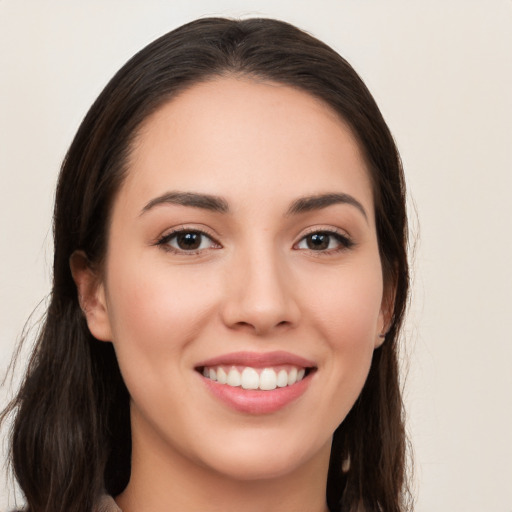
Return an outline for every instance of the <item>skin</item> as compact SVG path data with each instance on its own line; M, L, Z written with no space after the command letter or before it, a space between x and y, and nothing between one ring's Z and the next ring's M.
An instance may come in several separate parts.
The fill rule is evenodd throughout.
M372 356L389 319L375 227L372 191L365 160L350 129L330 108L308 94L280 84L225 77L190 87L146 120L134 144L126 178L114 202L105 266L99 275L89 267L84 255L76 252L70 261L91 332L96 338L113 343L131 399L133 447L132 477L126 490L116 499L124 512L197 511L326 511L325 490L332 434L354 404L369 371ZM271 414L249 414L232 409L210 393L195 368L199 361L240 350L263 353L280 349L314 361L316 368L302 397ZM222 196L230 213L171 203L150 204L164 194L174 191ZM299 213L288 212L298 198L327 193L348 194L360 204L340 203ZM181 251L174 238L166 244L156 243L174 229L200 230L207 233L198 251ZM347 248L332 235L327 249L315 250L308 247L306 235L330 230L350 239L353 245Z

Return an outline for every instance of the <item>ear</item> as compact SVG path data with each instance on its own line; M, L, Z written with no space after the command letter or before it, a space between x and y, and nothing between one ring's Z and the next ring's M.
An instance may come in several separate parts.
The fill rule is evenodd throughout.
M396 291L396 286L394 282L393 283L385 284L382 298L381 307L379 314L377 327L378 329L374 348L378 348L384 343L386 335L392 323L393 319Z
M83 251L75 251L71 256L69 262L72 275L77 288L78 295L80 306L86 318L89 329L92 335L99 340L104 341L111 341L112 337L104 287L103 283L97 273L92 267L86 255Z

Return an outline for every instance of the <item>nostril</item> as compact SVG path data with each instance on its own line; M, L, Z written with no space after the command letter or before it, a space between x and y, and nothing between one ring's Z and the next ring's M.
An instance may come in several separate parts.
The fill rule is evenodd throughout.
M241 329L248 329L253 330L254 328L254 327L251 323L243 321L238 321L240 322L236 322L233 326L236 328Z

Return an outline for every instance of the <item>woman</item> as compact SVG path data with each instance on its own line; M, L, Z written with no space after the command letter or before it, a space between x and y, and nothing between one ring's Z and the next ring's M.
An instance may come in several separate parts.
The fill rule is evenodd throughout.
M87 114L65 159L58 184L54 220L55 255L52 300L22 388L6 412L16 411L12 441L13 468L31 511L197 510L356 511L402 511L406 509L405 438L397 365L397 341L408 293L405 192L399 156L389 131L371 95L352 68L329 47L286 23L270 20L199 19L158 39L132 58L110 82Z

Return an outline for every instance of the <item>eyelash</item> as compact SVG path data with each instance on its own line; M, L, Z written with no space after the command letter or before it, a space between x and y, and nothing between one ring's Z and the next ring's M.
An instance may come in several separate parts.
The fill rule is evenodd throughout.
M329 249L329 248L323 250L307 248L304 249L319 256L324 255L328 255L338 253L353 248L355 244L347 235L331 229L322 229L314 228L307 233L293 246L299 250L298 245L304 242L307 243L307 238L314 236L320 236L329 237L328 245L333 238L339 244L338 247Z
M159 238L154 245L162 247L165 250L176 254L195 255L209 249L217 249L222 247L213 237L204 231L196 229L179 228ZM293 247L296 250L307 250L318 255L327 255L341 252L352 248L355 244L349 237L336 231L327 229L314 229L304 235ZM173 239L177 239L178 235L195 235L200 237L209 239L213 247L200 248L204 240L200 240L200 244L198 248L188 250L171 246L170 243ZM329 237L328 242L329 246L333 237L339 245L339 247L323 249L300 248L299 245L304 242L307 243L307 239L314 236Z
M195 229L181 228L174 230L158 239L155 245L160 246L165 250L177 254L193 255L198 254L205 250L213 248L221 248L221 245L210 235L203 230ZM204 237L210 240L216 247L200 248L189 250L171 246L170 244L171 240L175 239L180 235L192 235L190 234L199 235L201 238Z

